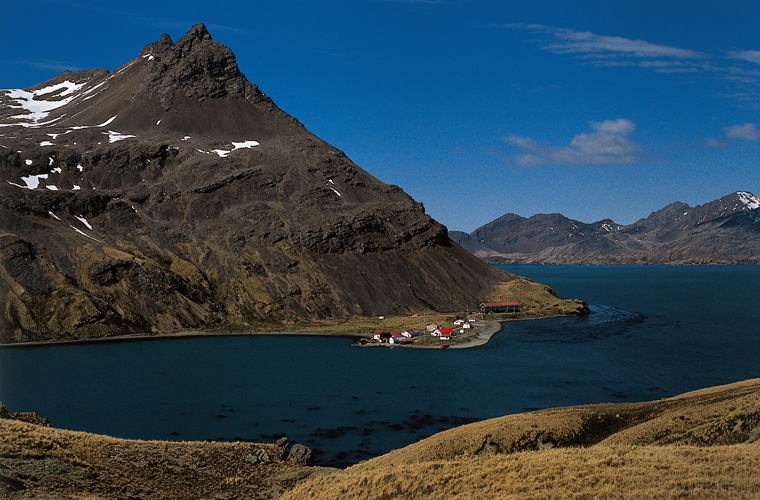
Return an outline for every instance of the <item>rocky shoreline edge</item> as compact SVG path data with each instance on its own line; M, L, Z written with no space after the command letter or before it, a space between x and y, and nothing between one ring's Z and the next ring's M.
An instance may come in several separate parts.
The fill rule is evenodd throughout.
M310 336L343 337L355 339L363 338L367 335L360 333L328 332L288 331L256 331L220 332L201 330L185 330L176 332L154 333L143 333L83 339L75 339L5 343L0 343L0 349L11 348L26 348L58 346L130 342L154 340L166 340L180 338L193 338L223 336ZM504 324L516 321L530 321L560 317L564 315L551 315L539 317L519 319L495 320L488 320L486 326L480 328L479 332L467 342L450 344L449 348L458 349L478 347L489 343L494 336L502 330ZM428 349L440 349L439 345L411 345L393 346L399 348Z

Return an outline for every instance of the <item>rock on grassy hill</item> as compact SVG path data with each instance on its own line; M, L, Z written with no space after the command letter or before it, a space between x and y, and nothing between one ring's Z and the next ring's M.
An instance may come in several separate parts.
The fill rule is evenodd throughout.
M201 23L175 43L166 34L113 72L101 69L67 73L30 88L0 91L0 342L79 338L271 322L297 322L437 310L450 311L476 307L496 285L516 278L475 258L449 239L446 228L425 214L424 208L396 186L381 182L354 164L344 153L314 136L241 73L231 50L215 41Z
M243 443L179 443L124 440L50 428L16 420L0 419L0 487L7 498L249 498L324 499L568 498L758 498L760 490L760 378L723 386L705 389L662 400L642 403L606 404L553 409L492 419L445 431L417 443L343 470L306 467L276 459L254 463L246 457L273 446Z

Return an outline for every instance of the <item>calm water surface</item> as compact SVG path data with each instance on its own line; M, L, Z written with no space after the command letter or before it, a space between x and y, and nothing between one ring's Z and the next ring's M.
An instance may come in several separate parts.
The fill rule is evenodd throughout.
M188 440L237 438L270 441L281 434L319 450L318 460L323 464L344 465L396 448L460 423L541 408L589 403L639 401L661 398L696 389L760 376L760 267L686 267L652 266L598 267L572 266L518 266L502 268L552 286L560 296L586 299L594 314L583 318L563 318L507 323L487 346L460 350L420 350L400 348L354 348L346 338L254 336L214 337L0 350L0 400L12 411L33 411L50 419L54 426L127 438Z

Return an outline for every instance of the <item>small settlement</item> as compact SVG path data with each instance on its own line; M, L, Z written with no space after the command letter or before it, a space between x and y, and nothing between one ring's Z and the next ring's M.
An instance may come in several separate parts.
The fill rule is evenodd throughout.
M420 338L433 337L444 342L454 340L459 335L465 334L480 321L476 316L470 316L466 319L456 319L451 326L445 326L438 323L427 324L424 331L419 329L408 329L400 332L392 331L375 331L371 338L366 338L359 341L360 345L376 344L395 345L407 345L417 342ZM508 313L519 312L520 308L518 302L500 302L496 303L484 303L480 304L482 314L495 313Z

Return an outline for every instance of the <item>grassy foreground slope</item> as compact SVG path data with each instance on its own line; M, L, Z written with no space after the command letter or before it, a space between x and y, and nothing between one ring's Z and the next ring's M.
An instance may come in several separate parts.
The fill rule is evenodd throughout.
M471 424L446 431L414 444L349 468L344 473L319 478L301 485L284 496L289 500L308 498L376 499L391 498L435 499L448 498L760 498L760 383L760 378L724 386L706 389L663 400L644 403L594 405L555 409L503 417Z
M0 498L216 498L355 499L611 498L760 498L760 378L724 386L709 388L654 402L579 406L501 417L448 430L409 446L343 470L305 467L275 458L272 446L247 443L170 442L125 440L51 428L0 418ZM249 457L265 450L272 456L268 461L251 461Z

